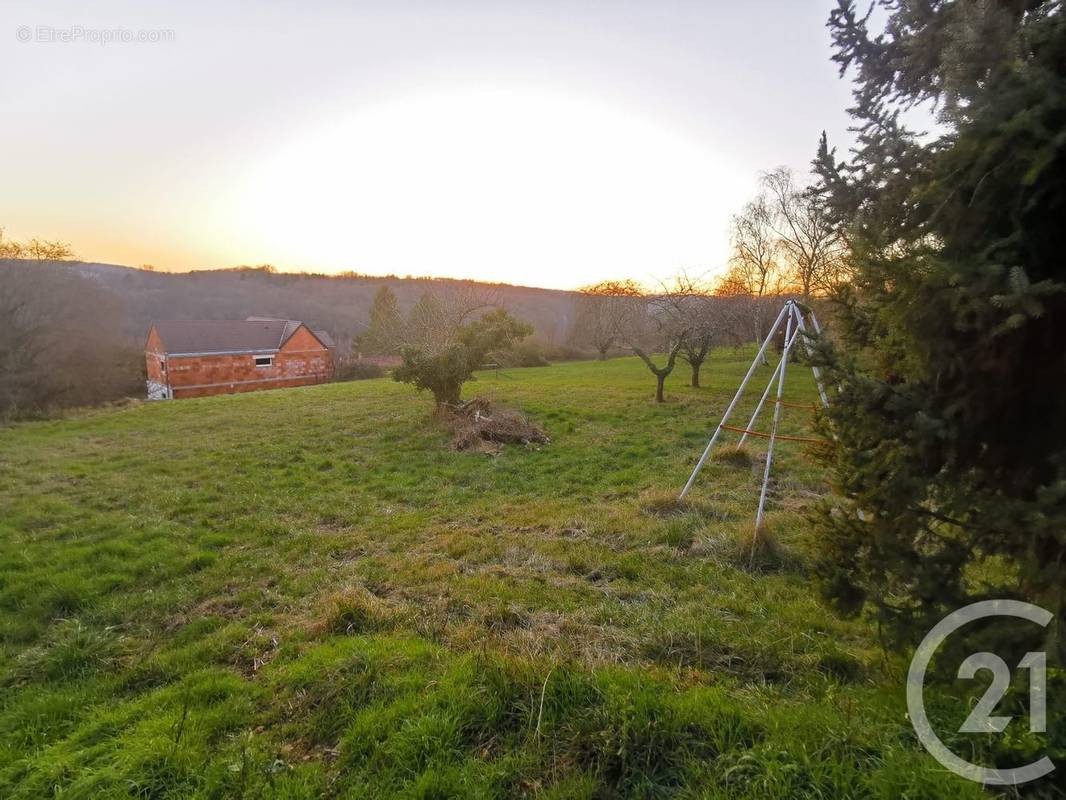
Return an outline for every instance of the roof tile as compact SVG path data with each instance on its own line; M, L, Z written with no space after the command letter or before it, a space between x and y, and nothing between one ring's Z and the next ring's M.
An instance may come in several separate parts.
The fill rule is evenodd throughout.
M249 319L245 320L206 320L157 322L154 326L167 354L198 353L235 353L272 352L278 350L300 325L300 321L268 319Z

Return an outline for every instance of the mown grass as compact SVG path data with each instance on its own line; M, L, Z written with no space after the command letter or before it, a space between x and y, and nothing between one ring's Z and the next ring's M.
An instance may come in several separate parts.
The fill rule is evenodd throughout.
M798 444L780 446L767 524L779 557L754 564L747 558L765 446L756 441L744 456L711 460L688 504L673 501L751 356L723 349L704 368L705 389L689 389L680 370L668 383L669 403L651 403L653 379L635 358L487 374L466 389L521 409L550 431L552 444L539 449L506 448L498 457L450 452L429 398L386 380L130 407L0 429L0 796L7 797L650 797L974 797L976 787L945 773L918 747L905 717L901 666L881 651L869 626L827 614L814 597L807 561L817 545L802 512L826 487ZM794 369L787 384L790 399L814 401L811 378ZM808 432L804 411L786 410L785 432Z

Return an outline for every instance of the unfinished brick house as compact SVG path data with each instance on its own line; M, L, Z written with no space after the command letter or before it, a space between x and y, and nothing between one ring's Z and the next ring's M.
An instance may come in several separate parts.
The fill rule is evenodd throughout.
M257 317L242 320L219 320L158 322L150 328L145 347L148 399L174 399L326 383L333 378L333 340L324 331L313 331L300 321Z

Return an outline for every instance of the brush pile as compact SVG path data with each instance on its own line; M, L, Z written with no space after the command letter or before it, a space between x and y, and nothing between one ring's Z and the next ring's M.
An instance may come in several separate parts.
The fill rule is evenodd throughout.
M529 422L527 418L515 410L494 405L484 398L473 398L450 409L453 431L452 448L458 451L469 451L497 454L504 444L519 444L526 446L549 443L549 437L545 431Z

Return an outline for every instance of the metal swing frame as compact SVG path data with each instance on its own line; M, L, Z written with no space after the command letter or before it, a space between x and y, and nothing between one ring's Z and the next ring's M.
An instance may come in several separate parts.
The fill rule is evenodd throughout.
M806 318L817 336L822 332L813 311L794 300L788 300L776 318L739 387L680 494L679 500L683 500L692 487L724 429L744 434L737 445L738 450L750 434L769 439L763 478L755 524L757 531L763 521L775 443L779 439L809 442L817 442L821 440L778 435L782 406L792 405L782 400L788 362L792 348L799 336L807 355L812 354ZM785 322L784 346L781 357L747 425L743 428L726 425L771 342L781 326ZM777 389L770 434L755 432L754 426L776 382ZM822 405L828 407L828 399L818 366L811 366Z

